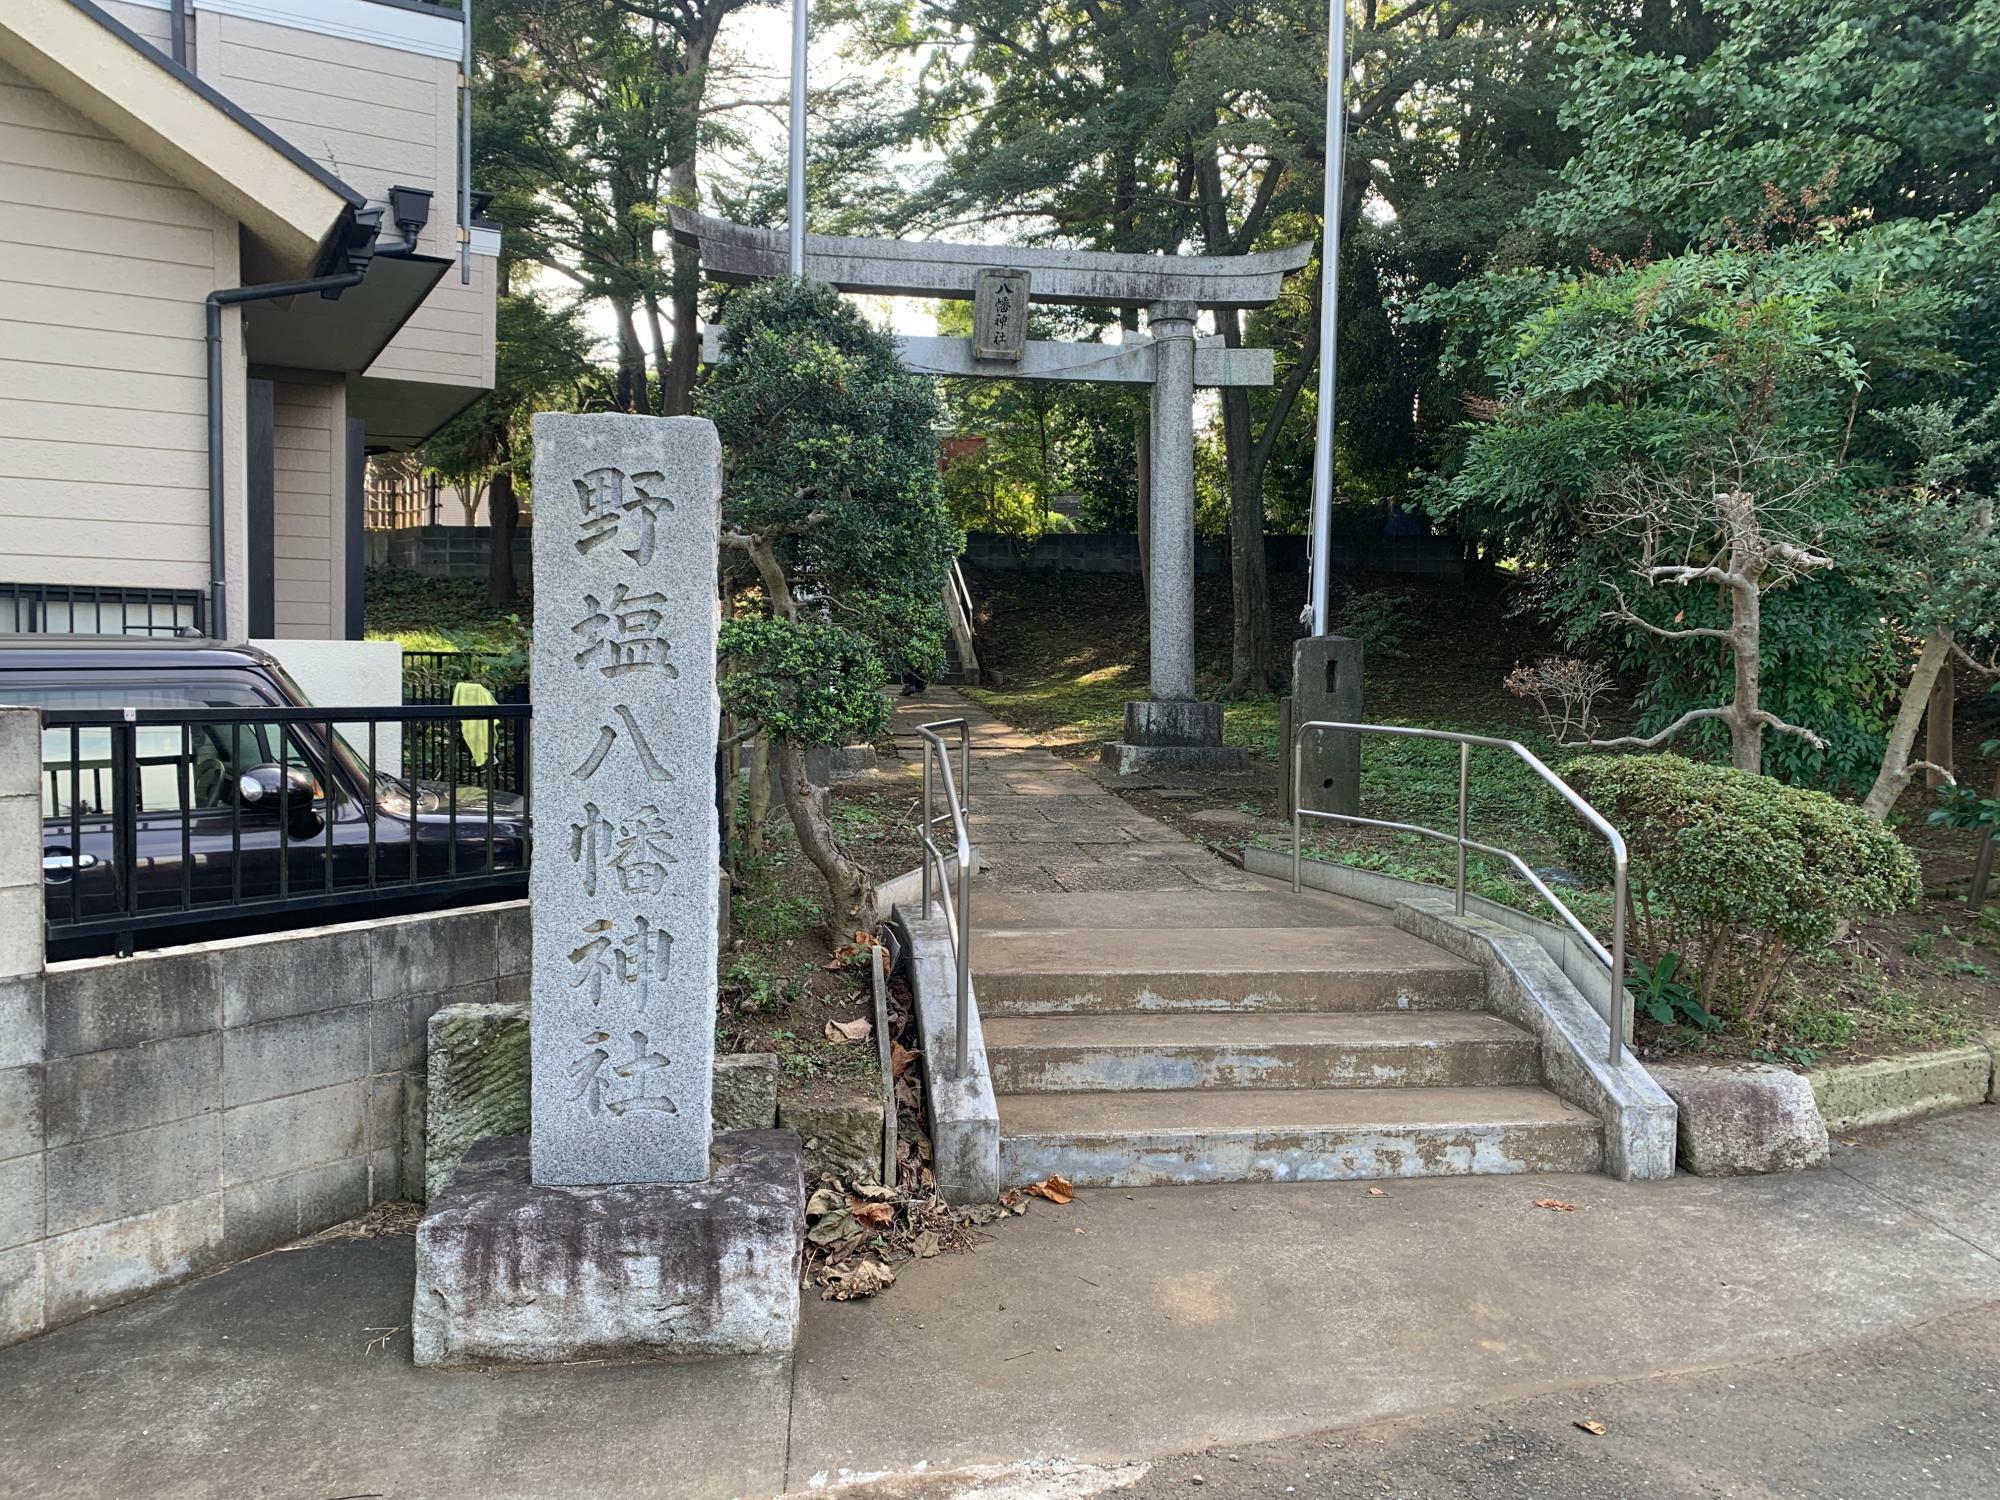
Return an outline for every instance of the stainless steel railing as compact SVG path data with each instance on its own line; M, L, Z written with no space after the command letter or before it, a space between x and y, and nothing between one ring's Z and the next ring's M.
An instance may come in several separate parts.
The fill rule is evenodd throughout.
M921 724L917 731L923 742L922 815L920 834L924 852L922 867L922 914L927 920L931 916L933 864L953 949L956 991L956 1075L963 1078L969 1069L971 876L973 862L965 815L969 800L971 741L968 720L962 717ZM937 823L949 820L955 842L959 889L955 903L952 895L948 857L936 840ZM962 773L954 780L949 747L940 731L957 729ZM945 806L944 812L934 812L934 785L941 787Z
M1629 855L1621 833L1549 767L1518 742L1501 738L1412 727L1314 720L1297 727L1292 746L1292 806L1293 890L1302 889L1302 820L1308 817L1417 835L1456 845L1455 910L1461 917L1466 911L1467 854L1471 851L1504 860L1541 896L1606 968L1611 980L1608 1008L1609 1063L1620 1066L1624 1049L1624 986ZM1502 749L1522 761L1609 844L1614 868L1613 940L1609 950L1517 853L1468 838L1470 752L1476 748ZM1446 833L1419 825L1307 808L1300 804L1303 747L1308 733L1340 732L1449 742L1459 745L1456 833Z
M947 607L947 623L958 649L960 669L978 681L979 669L971 596L958 560L955 556L951 561L945 587L945 600Z

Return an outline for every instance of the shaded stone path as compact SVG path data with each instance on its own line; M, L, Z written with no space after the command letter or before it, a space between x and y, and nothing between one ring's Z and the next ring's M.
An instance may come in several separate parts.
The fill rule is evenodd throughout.
M911 768L921 764L921 745L916 726L931 720L966 717L973 731L972 807L967 826L983 860L979 884L985 890L1016 892L1154 892L1184 890L1257 891L1270 889L1270 883L1244 873L1170 826L1138 810L1082 770L1061 760L1029 733L1003 723L949 688L935 687L922 694L896 700L892 728L900 754Z

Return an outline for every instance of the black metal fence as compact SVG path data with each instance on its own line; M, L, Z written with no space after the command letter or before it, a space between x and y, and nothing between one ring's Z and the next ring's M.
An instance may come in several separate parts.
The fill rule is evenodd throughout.
M486 707L126 709L46 712L42 748L42 839L47 935L53 955L192 940L244 931L524 894L531 847L529 793L530 709L523 704Z
M527 702L527 665L523 655L442 650L405 650L403 654L402 687L405 705L450 705L457 684L470 681L485 687L503 702Z

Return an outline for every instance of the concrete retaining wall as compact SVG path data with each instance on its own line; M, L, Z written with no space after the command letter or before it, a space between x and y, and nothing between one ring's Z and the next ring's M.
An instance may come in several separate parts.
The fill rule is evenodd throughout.
M1141 572L1138 539L1133 533L1049 533L1028 544L1002 534L969 532L963 559L972 567L994 571L1065 571L1136 576ZM1461 546L1455 539L1427 536L1374 536L1336 536L1332 542L1332 567L1337 571L1362 571L1459 581L1465 576ZM1308 564L1304 536L1279 535L1266 538L1267 566L1278 572L1303 572ZM1231 565L1227 540L1196 538L1195 572L1199 575L1227 575Z
M1138 538L1133 533L1050 533L1027 545L1003 534L968 533L964 560L973 567L997 571L1069 571L1134 576L1140 573ZM367 533L366 560L368 567L393 566L436 578L484 578L487 574L491 532L485 526L433 525ZM1336 536L1332 543L1332 567L1337 571L1378 573L1456 581L1464 579L1463 554L1456 539L1428 536ZM1306 566L1306 538L1281 534L1266 538L1267 565L1275 571L1302 572ZM1227 575L1231 563L1227 540L1197 538L1195 568L1200 575ZM525 582L531 577L532 528L524 525L514 534L516 577Z
M490 530L484 526L437 525L368 532L365 536L365 561L368 568L394 567L437 578L487 578L490 554ZM523 525L514 534L514 556L516 579L526 584L532 573L532 529Z
M39 802L1 794L0 799L0 949L7 973L0 980L0 1345L11 1342L342 1221L373 1204L420 1191L426 1026L432 1011L451 1001L525 999L529 933L525 901L197 945L120 958L41 964L41 903L33 823ZM18 711L0 710L0 777L38 763L34 742L18 743Z

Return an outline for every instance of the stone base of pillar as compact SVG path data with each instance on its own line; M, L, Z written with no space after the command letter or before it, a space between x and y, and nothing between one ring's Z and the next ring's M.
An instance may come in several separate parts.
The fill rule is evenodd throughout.
M798 1338L803 1221L801 1144L790 1130L721 1132L713 1140L710 1177L700 1182L558 1187L531 1184L527 1136L493 1138L472 1147L418 1226L412 1332L416 1364L437 1367L788 1352Z
M1228 773L1248 769L1245 751L1222 744L1223 712L1221 703L1192 700L1161 701L1147 700L1127 702L1123 740L1104 744L1101 753L1101 763L1120 774Z

